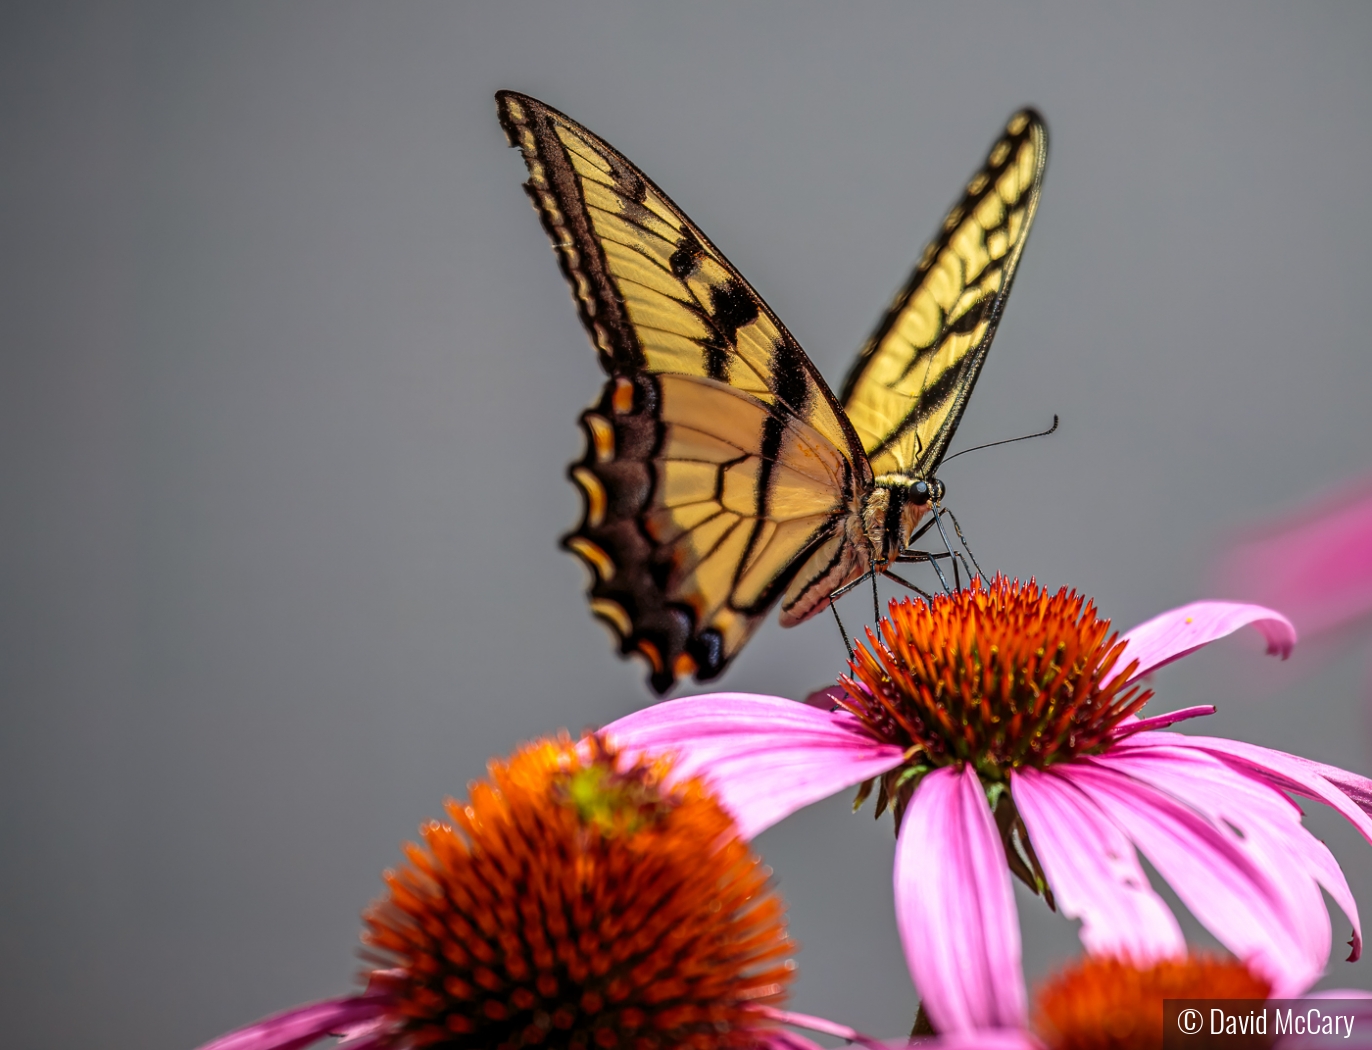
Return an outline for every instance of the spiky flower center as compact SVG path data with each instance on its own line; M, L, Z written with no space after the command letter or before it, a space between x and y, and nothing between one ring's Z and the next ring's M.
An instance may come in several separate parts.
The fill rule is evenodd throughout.
M839 701L881 739L904 746L911 756L907 774L956 763L971 763L985 780L1003 782L1015 767L1038 767L1106 749L1115 724L1144 705L1152 692L1126 684L1131 668L1115 667L1124 646L1088 600L1064 588L1051 595L1032 581L1022 583L998 577L988 585L977 580L968 589L922 601L891 602L890 614L856 651L850 675L840 679L849 699Z
M1240 962L1231 958L1201 954L1139 967L1118 959L1090 959L1055 976L1038 991L1035 1001L1034 1027L1050 1050L1160 1050L1163 1045L1163 1000L1168 999L1266 999L1272 990L1269 982L1251 972Z
M472 785L468 803L448 802L449 823L433 821L419 829L424 844L407 846L408 865L386 875L389 893L367 914L364 938L396 1005L393 1046L512 1049L527 1046L644 1050L689 1047L696 1050L753 1046L766 1023L752 1007L780 1002L793 972L781 901L768 889L768 870L737 836L730 818L697 781L666 790L664 764L633 764L623 771L595 740L579 748L566 738L531 745L504 762L492 762L488 779Z

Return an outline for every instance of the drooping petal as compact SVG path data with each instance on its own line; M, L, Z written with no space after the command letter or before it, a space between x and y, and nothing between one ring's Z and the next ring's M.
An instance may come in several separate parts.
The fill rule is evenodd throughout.
M1296 632L1289 620L1280 613L1259 605L1216 601L1200 601L1168 611L1135 627L1120 637L1128 646L1115 665L1120 672L1134 659L1140 663L1133 676L1137 678L1248 625L1256 627L1267 641L1267 653L1287 658L1295 644Z
M1080 940L1093 954L1121 956L1141 965L1186 954L1186 944L1178 922L1164 901L1152 889L1128 838L1090 799L1068 781L1052 773L1026 769L1012 775L1012 795L1060 911L1069 918L1081 918Z
M1311 768L1327 783L1332 785L1355 804L1363 813L1372 813L1372 779L1329 765L1298 758L1298 762Z
M300 1050L332 1034L340 1033L384 1016L390 1004L389 997L378 995L362 995L337 998L295 1007L229 1033L201 1046L198 1050Z
M1264 779L1195 747L1156 745L1117 748L1109 757L1113 767L1183 800L1218 827L1231 829L1239 835L1243 849L1254 858L1283 893L1286 910L1303 917L1292 932L1301 940L1306 959L1322 968L1327 960L1329 947L1329 918L1319 891L1322 885L1347 913L1353 924L1355 944L1361 943L1357 908L1343 873L1327 847L1304 827L1299 807ZM1186 739L1178 734L1157 734L1177 742Z
M897 921L909 969L934 1027L941 1033L963 1033L982 1029L1025 1028L1026 999L1022 973L1019 925L1002 843L981 785L972 768L944 767L925 776L910 801L898 839L894 876Z
M1225 559L1220 573L1225 585L1238 593L1283 608L1304 632L1311 634L1332 629L1372 612L1372 479L1366 479L1327 502L1268 530L1266 535L1238 544Z
M1286 791L1330 805L1353 823L1368 841L1372 843L1372 820L1351 793L1372 789L1372 783L1347 771L1248 743L1212 737L1196 737L1177 734L1140 734L1122 743L1121 752L1131 746L1141 750L1163 748L1193 749L1215 757L1242 773L1256 778L1276 789ZM1360 957L1362 940L1356 903L1336 862L1323 844L1305 832L1308 843L1299 852L1304 868L1329 892L1353 924L1350 962Z
M1294 927L1307 917L1293 911L1285 893L1231 830L1219 827L1174 796L1113 767L1115 752L1059 766L1059 773L1088 795L1124 832L1169 883L1195 916L1231 951L1274 981L1274 995L1296 995L1316 980L1324 962L1311 959Z
M892 769L903 760L902 748L873 740L847 712L828 712L783 698L743 694L720 693L672 700L636 712L606 726L602 733L610 743L628 756L644 753L674 753L678 759L672 774L678 779L700 776L708 781L723 805L734 815L742 835L749 838L801 808L841 790Z

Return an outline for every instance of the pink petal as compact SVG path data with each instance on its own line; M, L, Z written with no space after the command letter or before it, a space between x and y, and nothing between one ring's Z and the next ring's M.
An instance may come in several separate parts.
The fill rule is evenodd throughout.
M912 797L899 835L894 873L896 915L909 968L932 1023L940 1033L963 1033L981 1029L1025 1027L1026 1011L1018 920L1001 840L979 780L971 768L944 767L925 776Z
M1178 734L1142 734L1128 742L1141 750L1162 747L1191 748L1216 756L1227 764L1274 787L1330 805L1353 823L1368 841L1372 843L1372 820L1358 803L1357 793L1372 790L1372 782L1343 770L1251 744L1222 738L1185 736ZM1362 940L1356 903L1336 863L1323 846L1311 837L1319 849L1312 847L1302 855L1311 867L1310 872L1334 898L1353 924L1350 962L1360 957Z
M899 765L903 759L902 748L873 740L847 712L828 712L783 698L723 692L669 701L635 712L605 727L603 735L628 757L641 753L675 753L674 779L706 778L724 806L734 815L742 835L749 839L796 810Z
M337 998L295 1007L229 1033L201 1046L198 1050L300 1050L321 1039L384 1016L390 1005L389 997L377 995L362 995Z
M1160 729L1193 718L1213 715L1217 709L1212 705L1195 705L1149 718L1140 718L1132 715L1127 717L1115 726L1110 736L1117 738L1143 731Z
M784 1024L804 1028L851 1042L876 1047L881 1046L880 1041L863 1034L852 1028L817 1016L765 1007L755 1008L759 1014Z
M808 694L802 702L807 705L826 711L832 711L839 705L839 701L848 699L846 691L840 685L831 685L815 690Z
M1172 796L1114 767L1117 751L1105 755L1059 766L1058 773L1082 790L1127 834L1195 915L1227 948L1274 980L1274 995L1293 995L1314 982L1323 965L1309 958L1295 927L1305 917L1291 910L1285 893L1233 832L1219 827Z
M1218 827L1231 829L1239 835L1244 850L1250 854L1282 891L1287 911L1302 917L1292 932L1302 941L1304 957L1323 969L1329 950L1329 919L1319 889L1321 885L1347 910L1359 940L1356 904L1341 870L1328 849L1303 826L1300 808L1265 780L1196 748L1160 746L1119 748L1111 756L1112 766L1184 801ZM1173 734L1158 734L1176 741L1186 739Z
M1084 946L1092 954L1123 956L1143 966L1159 959L1186 955L1186 944L1178 923L1165 902L1153 891L1127 836L1085 795L1065 779L1048 772L1026 769L1012 775L1012 795L1060 910L1067 918L1081 918L1080 936Z
M1220 573L1225 585L1235 592L1285 609L1305 632L1314 633L1338 627L1372 611L1372 479L1367 479L1321 506L1269 529L1265 535L1240 544L1226 557Z
M975 1031L958 1032L921 1039L915 1039L902 1046L892 1044L891 1050L1045 1050L1044 1046L1027 1031L1019 1029L988 1029Z
M1201 647L1228 635L1246 625L1254 625L1267 640L1267 653L1288 657L1296 641L1296 632L1289 620L1278 612L1261 606L1219 601L1200 601L1171 610L1137 626L1122 636L1128 646L1115 665L1120 672L1134 659L1140 663L1132 678L1136 679Z
M766 1050L822 1050L819 1044L799 1034L782 1029L774 1029L758 1033L760 1044Z

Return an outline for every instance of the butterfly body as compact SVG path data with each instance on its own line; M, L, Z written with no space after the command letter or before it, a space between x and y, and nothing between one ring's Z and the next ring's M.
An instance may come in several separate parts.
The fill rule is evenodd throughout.
M719 251L646 175L582 125L527 95L498 93L500 120L530 171L526 189L553 244L582 320L608 378L599 400L581 416L587 451L568 471L585 498L584 520L562 543L591 568L590 608L616 632L622 652L647 658L652 686L663 693L681 676L709 680L720 674L775 604L783 626L799 623L825 608L834 592L897 559L943 487L934 476L985 357L1036 205L1047 144L1041 120L1029 110L1016 115L854 365L840 403L794 338Z

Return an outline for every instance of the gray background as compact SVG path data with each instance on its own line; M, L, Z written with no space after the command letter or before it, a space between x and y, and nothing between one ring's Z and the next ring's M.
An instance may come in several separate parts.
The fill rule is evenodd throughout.
M1057 436L959 460L943 476L980 556L1002 570L1086 589L1121 627L1211 592L1206 574L1227 533L1366 469L1372 440L1371 355L1372 6L1354 5L1133 7L864 4L259 4L77 5L42 2L0 12L0 494L0 1029L7 1047L187 1047L269 1011L352 988L358 914L415 824L521 739L604 722L646 702L640 665L621 663L583 605L583 569L554 545L580 506L562 471L581 446L574 418L602 381L495 119L492 92L513 87L549 100L612 141L661 183L738 264L834 383L1009 111L1031 101L1048 115L1054 141L1042 208L1004 324L959 436L959 446L1036 430L1061 413ZM794 1005L891 1036L907 1031L914 1004L890 918L891 829L831 799L761 838L804 945ZM1159 675L1155 710L1211 700L1223 709L1207 728L1369 770L1364 634L1306 647L1286 666L1260 657L1256 636L1235 639ZM841 648L824 618L788 632L768 623L722 685L797 697L839 673ZM1076 951L1072 927L1022 898L1031 978ZM1340 822L1316 815L1365 907L1372 905L1369 848ZM1372 965L1334 963L1329 984L1372 986Z

